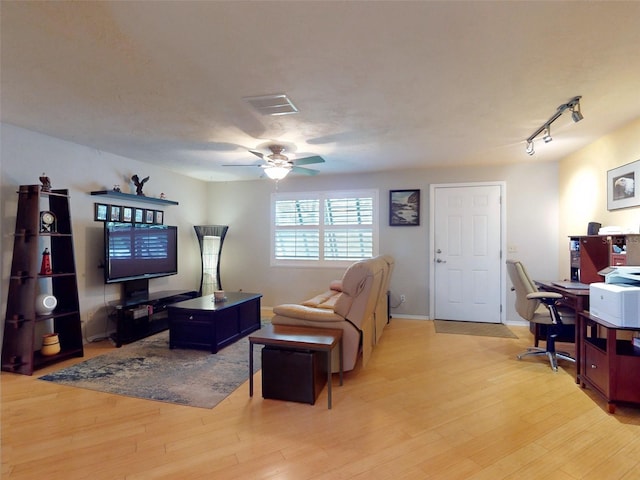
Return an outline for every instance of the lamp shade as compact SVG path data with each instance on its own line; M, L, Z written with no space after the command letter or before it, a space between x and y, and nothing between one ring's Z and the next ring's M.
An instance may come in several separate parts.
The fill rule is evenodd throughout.
M290 170L290 168L283 167L279 166L272 166L264 168L265 172L270 179L276 180L280 180L286 177Z

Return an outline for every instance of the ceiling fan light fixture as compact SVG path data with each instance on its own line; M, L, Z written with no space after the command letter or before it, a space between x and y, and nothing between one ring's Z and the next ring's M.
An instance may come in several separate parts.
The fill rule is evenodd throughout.
M283 166L268 166L263 169L268 177L273 180L281 180L285 178L288 174L291 169Z

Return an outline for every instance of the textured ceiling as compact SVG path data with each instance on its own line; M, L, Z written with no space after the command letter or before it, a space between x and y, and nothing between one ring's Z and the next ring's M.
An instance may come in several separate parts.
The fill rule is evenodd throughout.
M156 164L209 182L260 178L262 170L254 167L226 167L222 164L259 164L259 159L247 152L277 141L285 144L292 155L319 154L327 161L316 166L321 175L418 167L555 161L640 116L640 2L331 2L155 1L137 2L20 2L1 1L1 55L0 84L2 121L102 150ZM552 125L553 143L536 142L536 156L527 156L524 140L553 114L557 106L580 94L584 121L574 124L566 113ZM299 114L274 117L258 115L242 97L286 92L299 110Z

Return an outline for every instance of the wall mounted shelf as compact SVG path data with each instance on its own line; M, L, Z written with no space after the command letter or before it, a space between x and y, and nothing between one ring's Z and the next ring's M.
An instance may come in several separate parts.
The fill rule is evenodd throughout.
M113 198L123 200L134 201L146 203L150 203L168 205L178 205L178 202L170 200L152 197L143 196L143 195L132 194L107 190L103 190L101 191L94 191L90 192L91 195L98 196L103 196L109 198Z

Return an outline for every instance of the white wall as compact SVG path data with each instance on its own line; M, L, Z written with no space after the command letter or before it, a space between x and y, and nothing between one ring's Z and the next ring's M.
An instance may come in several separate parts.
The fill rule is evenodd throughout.
M179 226L179 275L150 280L150 290L198 289L200 280L199 248L192 226L205 220L207 207L205 203L207 184L138 161L99 151L2 123L0 133L1 191L2 233L1 237L2 265L2 311L4 319L8 282L10 273L17 204L17 186L24 184L40 184L38 178L44 171L51 179L53 188L69 189L76 264L81 313L86 338L102 335L109 327L106 315L111 310L105 304L120 297L120 285L104 285L102 269L98 268L103 256L103 223L94 222L94 202L145 207L163 210L165 215L164 223ZM90 191L111 189L114 184L120 184L123 192L131 193L129 179L134 174L151 177L144 187L145 196L156 197L163 191L169 199L179 202L178 207L107 199L89 195Z
M429 209L429 184L436 183L505 181L507 185L507 243L517 251L509 255L520 259L527 264L532 275L540 279L555 279L558 254L558 213L557 164L526 163L517 165L409 170L354 175L303 177L290 176L278 184L280 192L356 188L378 188L380 198L380 253L394 255L396 264L391 284L393 305L400 294L406 295L406 302L392 312L426 317L428 313L429 245L428 215ZM342 269L319 269L270 267L269 257L270 211L270 194L275 191L276 183L261 180L257 181L212 184L209 190L210 223L230 225L221 259L221 275L224 288L230 290L261 291L264 295L263 304L269 306L303 300L326 288L330 280L341 277ZM421 225L417 227L388 227L388 197L390 189L421 189ZM507 295L507 321L519 321L514 309L512 295ZM508 281L504 288L509 291L511 285Z
M111 188L118 182L126 192L131 174L150 175L151 179L145 186L145 193L153 197L164 191L168 198L180 202L179 206L161 207L165 212L165 223L179 225L180 275L151 281L151 290L198 289L200 277L199 249L192 225L201 224L226 224L230 227L222 254L221 277L225 289L262 292L264 306L300 301L326 288L330 280L341 277L342 269L318 269L269 267L270 197L277 183L267 180L225 183L206 183L178 175L164 169L4 124L1 131L0 157L2 177L1 204L2 216L2 314L6 308L6 288L10 270L16 210L16 187L22 184L37 184L39 175L44 171L52 178L53 187L70 189L81 311L87 337L99 336L108 328L105 304L119 297L119 286L104 285L98 265L102 255L102 225L93 221L93 204L98 200L87 192ZM334 176L289 177L276 186L281 191L298 191L358 188L378 188L380 204L380 252L393 255L397 263L391 285L394 302L400 294L405 294L408 301L392 312L424 317L428 315L429 242L428 220L429 184L437 183L505 181L507 185L507 243L517 251L511 255L523 260L535 278L556 278L558 262L558 207L557 164L538 164L527 157L522 160L532 162L503 166L423 169ZM388 227L388 197L390 189L421 189L421 225L416 227ZM512 296L507 294L507 321L517 321Z
M607 171L640 159L640 118L621 128L602 137L588 146L562 160L559 171L560 189L560 220L559 243L562 247L560 251L558 270L561 276L568 277L570 265L568 236L587 235L587 224L592 221L598 222L605 226L618 226L638 232L640 225L640 208L637 207L607 211Z

